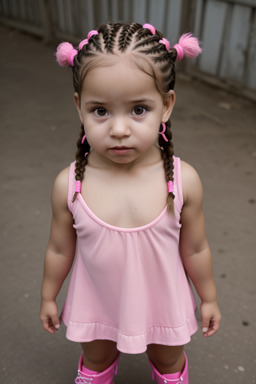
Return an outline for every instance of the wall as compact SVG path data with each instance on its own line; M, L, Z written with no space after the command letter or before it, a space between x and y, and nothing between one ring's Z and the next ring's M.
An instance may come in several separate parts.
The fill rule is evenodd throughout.
M197 63L197 70L203 74L206 74L223 82L232 87L245 87L249 90L256 90L256 0L236 0L232 1L228 0L223 1L211 0L196 0L194 30L195 34L200 36L203 42L204 54L201 55Z

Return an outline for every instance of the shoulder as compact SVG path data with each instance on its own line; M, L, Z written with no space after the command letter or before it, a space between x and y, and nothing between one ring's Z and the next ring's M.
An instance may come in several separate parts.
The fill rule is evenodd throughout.
M203 197L203 190L201 181L199 176L197 172L192 166L187 163L183 161L181 161L181 175L182 183L183 195L184 205L188 204L191 202L195 202L199 203L202 201Z
M55 191L61 193L63 190L67 192L68 191L69 181L69 171L70 167L66 167L68 168L63 169L57 176L54 182L53 187L53 191Z
M68 168L63 169L57 176L54 182L52 192L52 205L54 206L58 206L63 205L67 206L68 191L69 185L69 171L70 167L66 167Z

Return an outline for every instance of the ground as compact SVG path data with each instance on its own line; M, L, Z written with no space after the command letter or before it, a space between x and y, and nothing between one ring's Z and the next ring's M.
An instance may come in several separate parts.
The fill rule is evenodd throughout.
M10 384L46 383L67 384L73 383L81 346L66 340L64 327L53 337L42 330L39 318L40 289L44 253L48 239L51 213L50 202L51 187L56 174L74 159L75 145L80 129L80 124L72 101L73 93L70 69L62 69L55 63L54 52L55 46L45 46L41 40L0 26L0 46L1 86L0 91L1 121L1 276L0 280L1 326L0 374L3 382ZM213 252L214 270L223 318L221 329L215 337L205 340L199 331L186 348L189 360L190 384L229 384L256 383L256 281L255 277L256 259L256 176L256 105L243 98L183 77L178 77L176 88L177 100L172 122L176 154L194 166L200 174L204 186L205 196L204 203L208 238ZM145 354L135 356L127 355L121 357L116 384L144 384L152 382L150 368ZM61 307L65 296L66 284L58 300Z

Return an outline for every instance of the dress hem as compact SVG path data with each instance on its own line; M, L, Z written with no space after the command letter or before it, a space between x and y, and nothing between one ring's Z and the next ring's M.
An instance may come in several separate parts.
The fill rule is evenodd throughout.
M99 323L81 323L69 321L64 318L62 319L67 328L66 333L66 338L71 341L80 343L85 342L90 342L94 340L110 340L117 343L117 349L121 352L129 354L137 354L144 353L147 349L147 345L152 344L158 344L172 346L184 345L189 343L193 334L198 330L198 325L195 317L187 320L187 323L179 327L154 326L150 327L143 333L132 335L128 335L122 332L113 326Z

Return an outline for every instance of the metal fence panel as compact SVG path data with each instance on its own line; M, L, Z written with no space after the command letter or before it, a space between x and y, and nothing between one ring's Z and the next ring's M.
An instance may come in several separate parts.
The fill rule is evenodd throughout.
M198 59L198 71L204 74L210 75L218 79L222 82L233 87L239 87L244 86L249 89L256 90L255 70L256 66L256 5L256 0L247 1L237 0L197 0L195 23L195 30L203 42L204 54Z
M250 38L250 42L249 46L247 72L246 84L249 88L256 89L256 9L253 10L251 17L251 21Z
M235 79L241 83L246 81L245 75L246 69L246 53L248 50L249 30L250 26L250 8L237 5L233 7L232 17L229 29L229 36L228 43L225 48L223 55L222 65L220 71L220 78Z
M222 54L223 46L222 42L226 24L227 4L222 2L207 1L206 5L204 9L200 4L200 9L201 13L200 18L198 18L202 31L200 35L203 43L204 54L200 57L199 62L199 69L213 75L217 75L218 73L219 59ZM202 3L202 0L199 1Z

